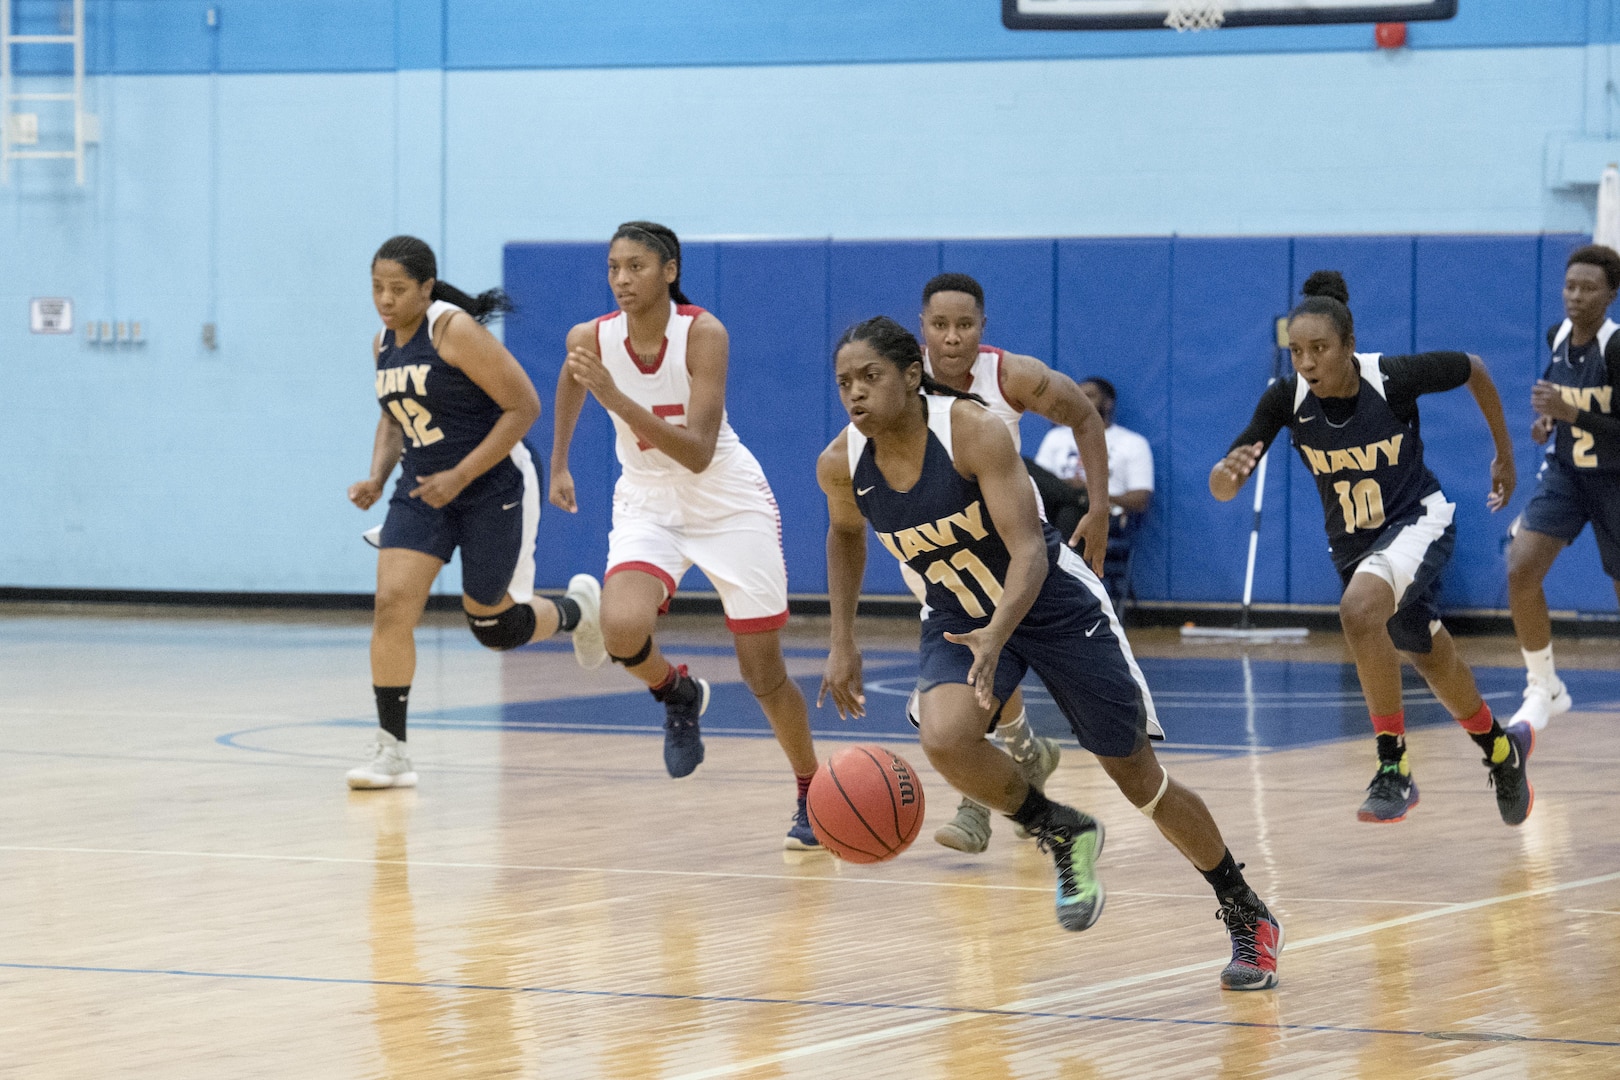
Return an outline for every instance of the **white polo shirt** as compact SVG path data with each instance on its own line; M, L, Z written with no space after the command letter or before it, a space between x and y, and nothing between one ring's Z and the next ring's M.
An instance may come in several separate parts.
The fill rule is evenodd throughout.
M1152 452L1148 440L1140 434L1112 423L1105 430L1109 475L1109 493L1111 498L1117 498L1130 491L1141 490L1154 491L1154 469ZM1034 460L1037 464L1065 480L1073 479L1080 471L1079 453L1071 428L1059 425L1052 428L1043 439ZM1123 512L1120 507L1114 506L1113 513Z

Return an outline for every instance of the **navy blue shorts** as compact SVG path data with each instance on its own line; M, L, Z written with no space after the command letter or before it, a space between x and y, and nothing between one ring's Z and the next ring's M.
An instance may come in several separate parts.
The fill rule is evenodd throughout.
M1588 523L1592 525L1604 572L1613 579L1620 580L1620 478L1614 474L1572 469L1557 457L1547 456L1539 472L1536 491L1520 518L1521 527L1572 543Z
M1050 573L1031 612L1010 637L999 658L993 693L1000 703L1006 701L1031 669L1039 677L1085 750L1103 757L1127 757L1146 740L1152 699L1110 609L1069 570L1055 569ZM988 622L934 609L923 622L918 687L924 692L939 684L965 684L973 661L971 649L944 639L945 632L966 633Z
M540 512L540 491L532 457L521 442L511 456L478 478L449 504L437 509L407 494L419 483L408 468L395 486L379 541L381 548L402 548L422 552L447 563L459 546L462 557L463 593L479 604L494 606L508 595L521 604L533 597L534 569L534 543Z

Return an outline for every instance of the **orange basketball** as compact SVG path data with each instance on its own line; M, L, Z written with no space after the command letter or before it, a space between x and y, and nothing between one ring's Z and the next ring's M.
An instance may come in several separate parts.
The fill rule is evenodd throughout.
M819 767L808 788L808 814L815 835L828 850L846 861L870 864L892 858L907 848L918 835L924 815L924 795L919 779L907 762L879 745L858 743L838 751Z

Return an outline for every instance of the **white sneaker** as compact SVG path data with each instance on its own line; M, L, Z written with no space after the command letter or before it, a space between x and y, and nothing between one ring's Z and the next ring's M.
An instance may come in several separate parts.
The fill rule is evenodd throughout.
M1551 717L1566 713L1572 707L1572 699L1561 679L1557 681L1556 689L1549 693L1549 688L1534 676L1527 676L1527 684L1523 694L1523 702L1506 727L1518 723L1528 723L1534 731L1540 731L1546 727Z
M368 544L374 548L380 549L381 545L380 538L383 526L379 524L362 532L361 537Z
M349 788L358 790L414 787L417 783L417 775L407 754L404 745L391 738L380 738L374 745L371 760L366 764L349 770L346 777Z
M580 611L579 621L572 633L573 646L577 662L581 667L592 670L599 668L608 659L600 624L600 608L601 586L594 577L584 573L575 575L570 579L565 595L575 601Z

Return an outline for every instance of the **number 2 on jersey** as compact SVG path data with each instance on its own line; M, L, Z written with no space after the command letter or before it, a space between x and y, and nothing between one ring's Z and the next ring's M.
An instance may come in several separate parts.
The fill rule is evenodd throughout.
M1572 462L1576 467L1585 468L1596 468L1598 463L1596 455L1593 451L1594 437L1592 433L1581 428L1572 426L1568 429L1573 438L1572 451Z
M444 438L442 430L432 427L432 413L418 402L410 398L388 400L387 406L412 442L413 447L420 448L437 442Z
M987 612L983 603L957 571L964 570L976 581L992 609L999 603L1003 595L1003 586L975 553L965 548L956 552L949 560L939 559L930 564L924 572L924 577L949 589L957 598L966 614L975 618L985 617Z
M1350 534L1359 530L1377 529L1385 524L1385 512L1380 485L1371 478L1362 480L1352 485L1348 480L1334 483L1334 490L1338 496L1345 523L1345 533Z

